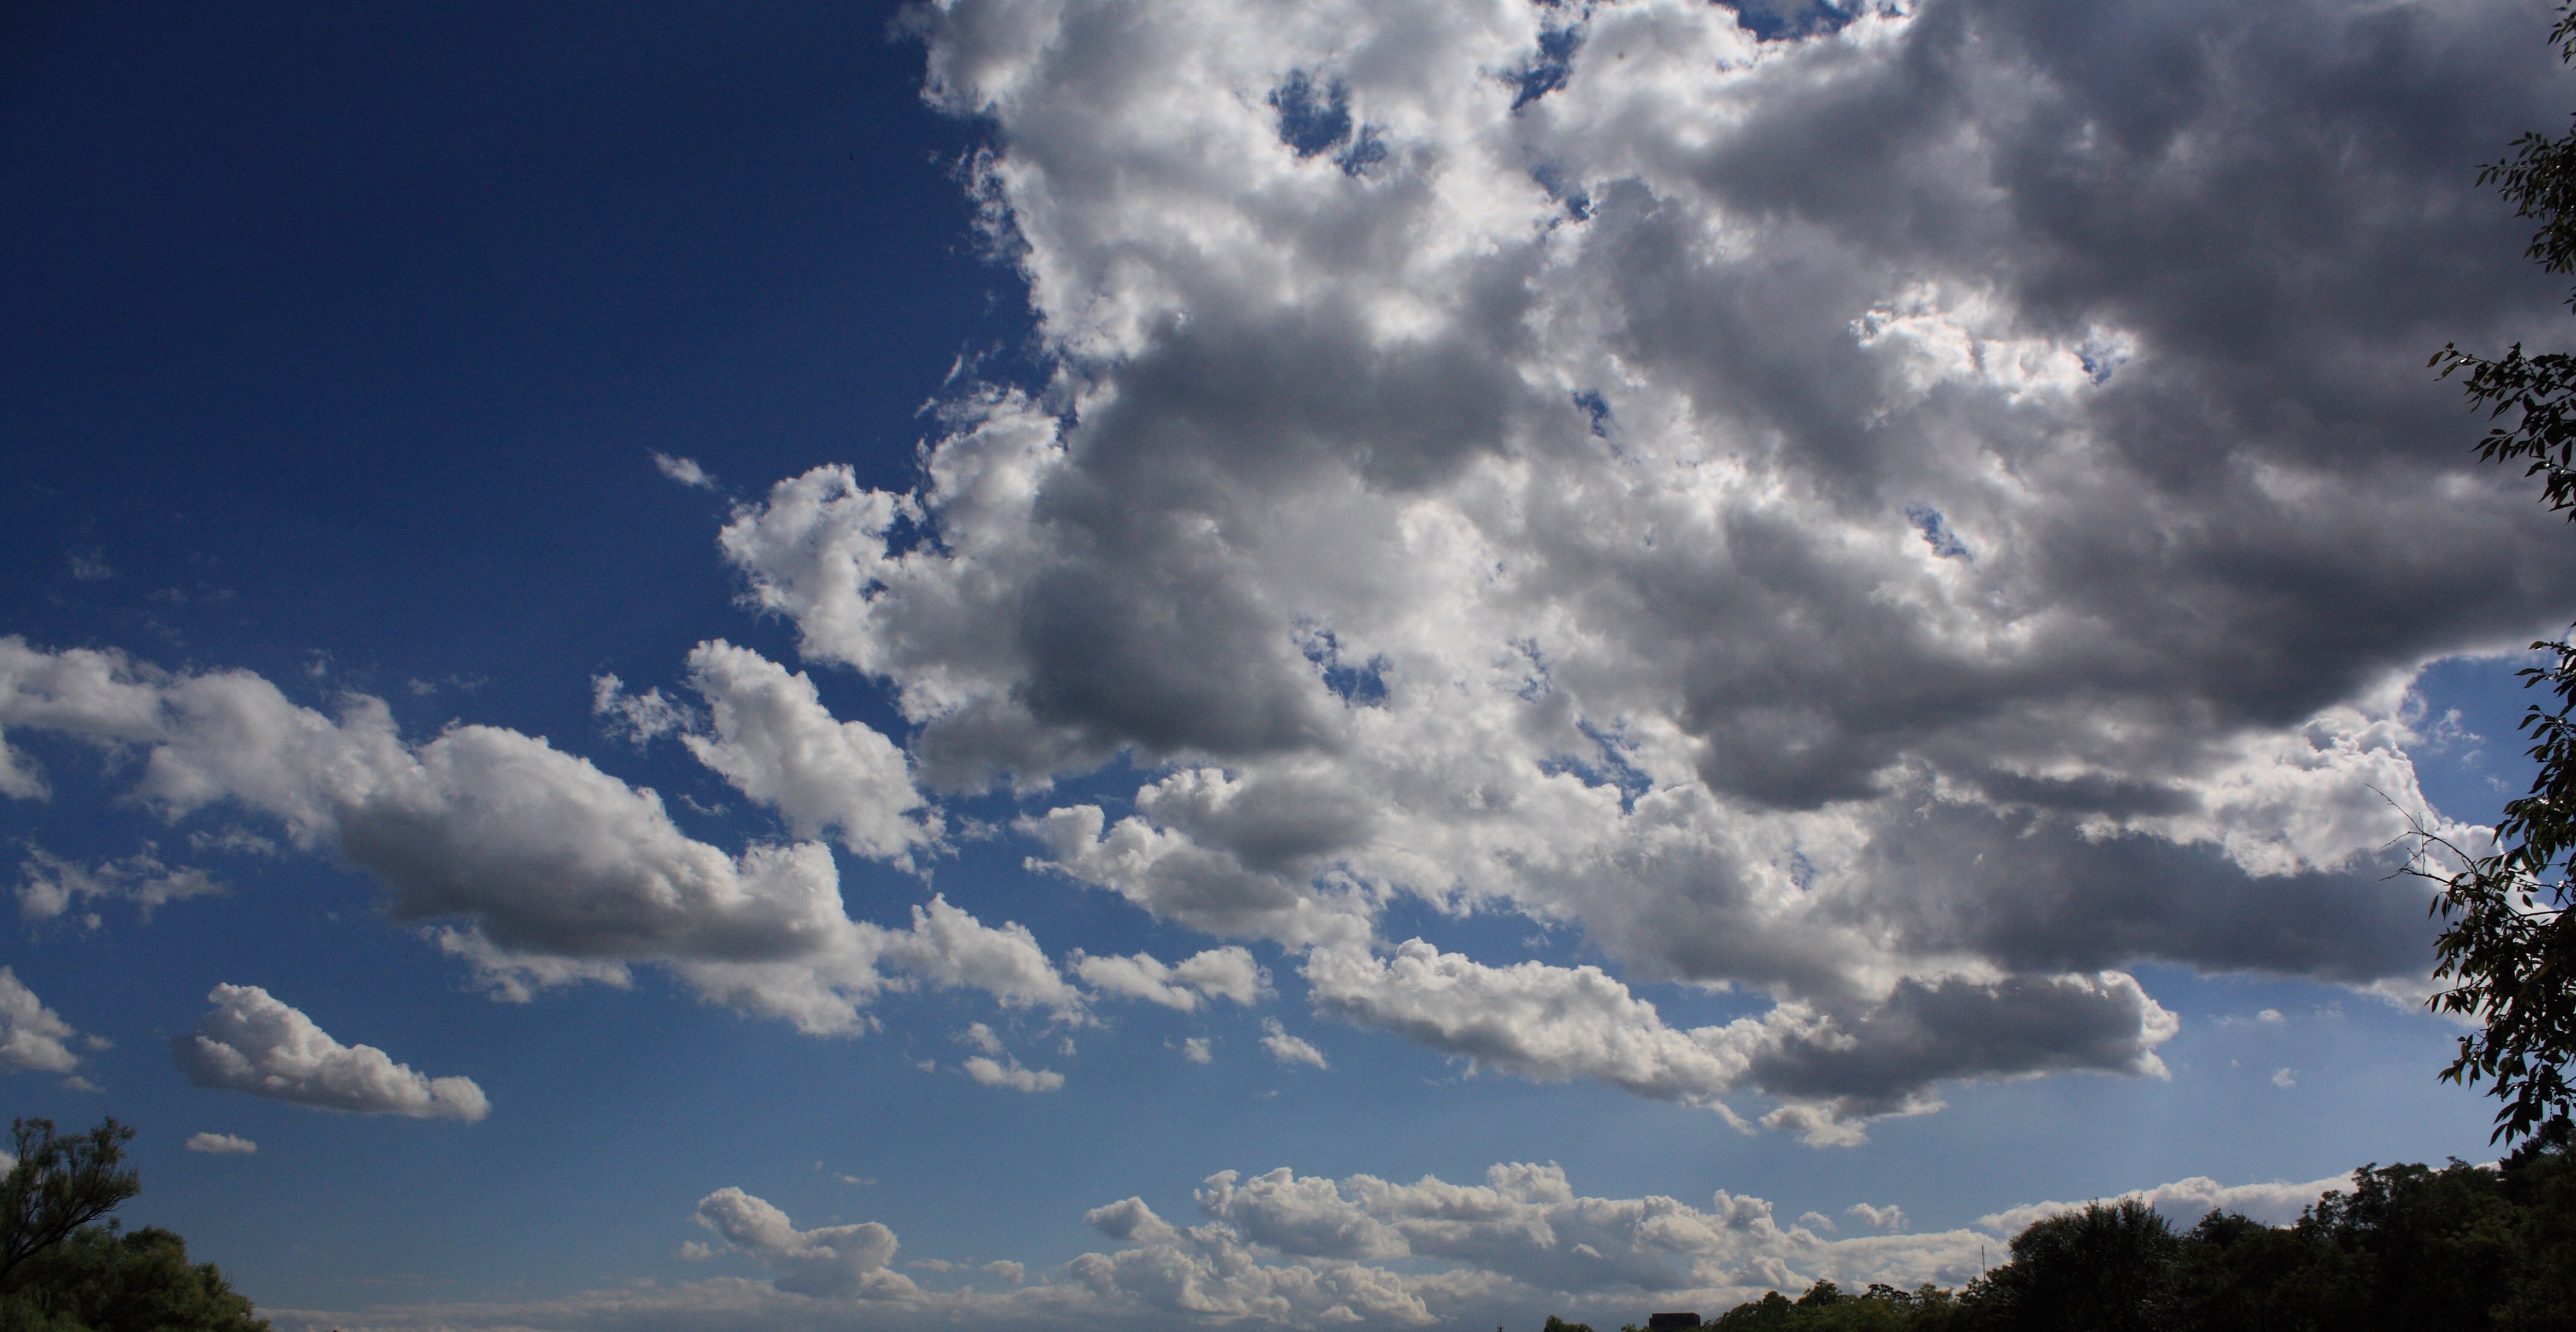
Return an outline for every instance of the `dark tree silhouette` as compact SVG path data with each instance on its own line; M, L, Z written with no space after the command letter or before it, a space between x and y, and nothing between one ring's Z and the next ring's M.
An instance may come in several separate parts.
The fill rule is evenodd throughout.
M2437 942L2436 978L2452 984L2428 1002L2434 1010L2469 1018L2481 1029L2463 1038L2443 1079L2488 1090L2502 1101L2491 1140L2567 1144L2575 1105L2566 1071L2576 1051L2576 921L2568 918L2570 854L2576 851L2576 649L2565 640L2533 643L2550 661L2522 672L2527 687L2544 688L2548 701L2530 707L2522 724L2540 769L2528 794L2506 804L2494 852L2473 858L2435 838L2421 837L2425 852L2442 852L2453 871L2415 870L2444 884L2433 908L2447 923ZM2498 359L2477 358L2449 344L2432 359L2444 378L2461 371L2466 392L2494 424L2477 448L2483 460L2525 466L2525 475L2541 478L2543 503L2576 519L2576 359L2562 352L2528 356L2517 343ZM2495 184L2522 217L2539 223L2526 253L2548 273L2576 275L2576 129L2558 138L2530 133L2512 143L2512 157L2481 169L2480 184ZM2563 4L2550 36L2564 60L2576 60L2576 4Z
M58 1136L50 1119L21 1118L13 1122L15 1164L0 1183L0 1283L33 1256L64 1242L78 1229L102 1218L140 1191L136 1173L120 1168L124 1144L133 1138L133 1130L110 1117L84 1135Z

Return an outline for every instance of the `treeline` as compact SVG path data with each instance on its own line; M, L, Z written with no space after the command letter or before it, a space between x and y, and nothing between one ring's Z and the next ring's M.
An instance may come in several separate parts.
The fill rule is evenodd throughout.
M107 1215L140 1191L137 1176L122 1166L123 1148L133 1131L111 1119L85 1134L60 1137L45 1119L20 1119L13 1125L15 1163L0 1180L0 1332L270 1332L247 1299L234 1291L213 1264L190 1263L182 1237L157 1227L125 1232Z
M2560 1147L2520 1154L2502 1167L2396 1165L2358 1170L2352 1190L2331 1192L2289 1226L2271 1227L2232 1213L2212 1212L2184 1231L2139 1202L2098 1203L2034 1223L2010 1240L2010 1259L1958 1291L1928 1285L1906 1292L1879 1285L1854 1293L1821 1281L1794 1300L1776 1291L1700 1325L1729 1332L2457 1332L2576 1330L2576 1162ZM1551 1317L1548 1332L1590 1332Z

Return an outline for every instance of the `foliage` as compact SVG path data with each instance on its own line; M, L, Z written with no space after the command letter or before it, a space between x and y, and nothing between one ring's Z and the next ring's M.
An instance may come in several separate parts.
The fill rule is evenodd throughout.
M1733 1332L1928 1332L1953 1326L1960 1307L1953 1293L1927 1284L1911 1292L1874 1284L1858 1295L1846 1294L1830 1281L1819 1281L1794 1302L1774 1291L1760 1301L1741 1305L1704 1326Z
M2567 640L2532 644L2552 661L2523 671L2526 686L2544 686L2554 701L2531 706L2522 724L2540 769L2528 794L2506 805L2494 853L2471 858L2433 837L2420 839L2464 867L2444 877L2416 866L2416 872L2444 883L2433 907L2448 926L2438 938L2436 978L2455 983L2429 1001L2433 1009L2471 1019L2481 1029L2463 1038L2443 1079L2488 1090L2505 1103L2497 1115L2494 1139L2567 1142L2576 1105L2566 1070L2576 1051L2576 920L2569 920L2569 856L2576 848L2576 652ZM2463 370L2466 394L2494 423L2477 448L2483 460L2525 464L2525 475L2541 478L2543 503L2576 519L2576 359L2562 352L2527 356L2518 342L2500 359L2477 358L2448 343L2431 361L2445 378ZM2512 157L2481 168L2479 183L2494 184L2520 217L2539 223L2525 253L2549 273L2576 274L2576 129L2558 138L2529 133L2512 143ZM2576 60L2576 3L2564 4L2550 36L2564 60Z
M190 1264L182 1237L163 1229L147 1228L120 1235L101 1227L87 1227L23 1265L0 1293L0 1332L268 1332L269 1323L256 1317L251 1302L230 1287L214 1264Z
M2576 1161L2564 1147L2525 1151L2499 1168L2463 1164L2366 1166L2354 1173L2352 1189L2329 1193L2292 1225L2276 1227L2215 1211L2181 1234L2139 1202L2095 1204L2036 1222L2011 1240L2011 1260L1956 1293L1928 1285L1907 1293L1876 1285L1854 1296L1823 1280L1794 1300L1776 1291L1737 1306L1704 1326L1730 1332L2075 1332L2080 1329L2172 1329L2176 1332L2565 1332L2576 1330Z
M2182 1243L2162 1216L2136 1200L2107 1205L2097 1203L2033 1223L2011 1241L2012 1261L1990 1275L1984 1299L2009 1326L2064 1329L2068 1332L2145 1332L2170 1325L2176 1304L2175 1273Z
M0 1183L0 1282L5 1282L28 1258L66 1240L76 1229L93 1223L139 1192L139 1181L133 1171L120 1169L124 1144L133 1138L133 1130L109 1118L87 1134L59 1137L51 1120L23 1117L13 1122L15 1164Z
M50 1120L24 1117L13 1122L16 1162L0 1185L0 1298L0 1332L268 1332L268 1325L211 1264L190 1264L182 1237L155 1227L119 1235L115 1222L92 1224L140 1192L138 1177L122 1167L124 1146L135 1133L110 1117L84 1135L58 1136Z

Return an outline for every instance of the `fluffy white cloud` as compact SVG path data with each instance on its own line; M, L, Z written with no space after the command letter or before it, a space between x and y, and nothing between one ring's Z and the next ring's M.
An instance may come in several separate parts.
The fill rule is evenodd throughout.
M1846 1210L1846 1214L1858 1218L1873 1230L1901 1230L1905 1227L1906 1219L1902 1208L1893 1205L1879 1206L1866 1203L1856 1203Z
M984 989L1007 1006L1039 1005L1071 1018L1083 1001L1022 926L988 926L939 897L912 909L908 928L887 928L849 917L829 850L817 842L751 846L732 854L681 833L654 791L633 787L541 739L490 726L456 726L417 746L402 740L383 701L350 694L336 719L290 701L266 680L245 672L176 675L110 652L43 650L0 636L0 721L147 748L137 794L174 819L226 801L278 818L299 846L330 846L387 885L387 909L398 921L461 921L434 934L441 948L471 963L494 994L522 1000L541 987L578 982L627 983L632 962L668 964L711 1000L784 1018L816 1034L863 1030L862 1009L880 992L917 983ZM715 711L734 710L708 743L776 795L866 749L816 708L810 682L717 643L698 656ZM859 828L856 798L815 817L886 851L930 837L927 826L900 817ZM875 787L901 814L909 787ZM824 728L799 740L790 731L809 724Z
M1509 1L1272 7L1220 3L1113 16L1083 4L962 2L921 12L934 98L992 131L978 186L1025 277L1055 375L1044 394L983 387L950 400L915 492L867 490L843 467L785 479L725 528L724 552L815 661L844 663L892 689L929 787L1034 789L1126 754L1150 769L1129 816L1071 802L1024 821L1044 865L1190 928L1310 950L1354 1015L1506 1069L1694 1097L1741 1084L1788 1102L1774 1121L1834 1141L1860 1118L1935 1105L1940 1081L2072 1070L2149 1072L2170 1020L2123 970L2139 960L2401 987L2423 973L2427 927L2419 885L2385 878L2382 850L2418 810L2403 689L2427 660L2525 642L2576 607L2554 530L2517 479L2474 469L2455 395L2419 369L2440 336L2499 347L2555 308L2461 164L2555 113L2554 71L2510 2L2420 11L2357 3L2116 5L2075 26L1983 0L1882 7L1794 42L1757 42L1727 6L1647 0L1570 11ZM1574 1005L1562 1023L1479 1024L1367 977L1381 906L1399 895L1572 922L1624 973L1767 993L1778 1010L1726 1042L1650 1023L1609 972L1534 977ZM1618 1034L1616 1056L1579 1056L1576 1029Z
M685 486L698 489L713 489L715 484L699 463L689 457L668 455L655 450L651 455L658 471L667 478Z
M1264 1035L1261 1042L1264 1048L1274 1059L1283 1064L1301 1064L1323 1070L1329 1067L1326 1058L1316 1046L1301 1038L1287 1033L1282 1025L1276 1018L1266 1018L1263 1022Z
M797 837L812 838L834 827L852 853L909 864L910 851L938 841L937 817L920 818L924 802L912 785L905 753L880 733L858 722L838 722L826 711L810 678L719 640L701 644L689 656L691 682L707 703L712 733L684 736L691 753L749 797L780 811Z
M192 867L171 868L158 859L155 848L148 844L142 850L121 859L85 866L31 846L20 867L24 878L17 891L22 918L33 920L58 918L76 904L86 907L103 900L133 901L147 921L155 909L172 901L224 893L225 889L202 870Z
M293 1103L359 1113L478 1121L489 1115L489 1100L471 1079L460 1076L429 1078L370 1045L343 1046L299 1011L256 986L217 985L207 998L213 1007L192 1032L172 1039L173 1054L183 1071L199 1086L242 1091Z
M747 1253L778 1273L773 1280L780 1290L823 1298L906 1299L918 1294L912 1281L888 1268L898 1245L894 1232L874 1222L799 1231L778 1208L737 1188L725 1188L709 1195L698 1204L696 1219L736 1250Z
M0 1068L68 1074L80 1060L67 1044L79 1034L17 978L11 968L0 965Z
M218 1155L255 1155L259 1151L255 1142L237 1135L208 1132L199 1132L190 1136L185 1143L186 1151Z
M1031 1093L1059 1090L1065 1084L1063 1075L1052 1070L1026 1068L1015 1056L1008 1055L1000 1038L988 1024L971 1023L958 1039L982 1052L963 1060L960 1069L980 1085ZM1071 1053L1069 1042L1065 1053Z
M2206 1177L2197 1177L2128 1192L2108 1201L2136 1200L2160 1211L2179 1223L2189 1224L2211 1210L2235 1212L2272 1226L2290 1223L2327 1192L2350 1188L2351 1178L2347 1173L2302 1183L2279 1181L2228 1186ZM1977 1225L2006 1234L2014 1233L2038 1220L2088 1205L2051 1201L2018 1206L1980 1218Z
M1142 1000L1185 1011L1194 1011L1203 999L1224 998L1248 1006L1269 992L1269 976L1246 949L1235 945L1202 951L1174 965L1167 965L1145 953L1123 956L1094 957L1077 955L1072 961L1074 972L1085 982L1105 993Z
M1013 1055L999 1059L981 1055L968 1057L960 1066L979 1085L1030 1093L1060 1090L1065 1080L1062 1074L1052 1070L1026 1068Z

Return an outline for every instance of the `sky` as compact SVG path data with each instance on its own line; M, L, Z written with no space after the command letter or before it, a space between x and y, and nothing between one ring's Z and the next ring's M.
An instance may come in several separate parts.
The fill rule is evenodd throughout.
M133 1224L176 1228L284 1329L1534 1326L1550 1312L1610 1325L1812 1283L1961 1284L2054 1207L2136 1193L2185 1223L2215 1205L2282 1222L2363 1162L2489 1158L2490 1100L2436 1080L2461 1029L2424 1013L2435 925L2405 859L2410 826L2472 848L2527 778L2516 668L2576 613L2570 534L2525 480L2474 461L2481 424L2423 364L2437 347L2563 346L2567 296L2475 170L2576 102L2527 0L1824 4L955 0L920 6L11 7L0 26L0 915L0 1079L15 1114L135 1126Z

